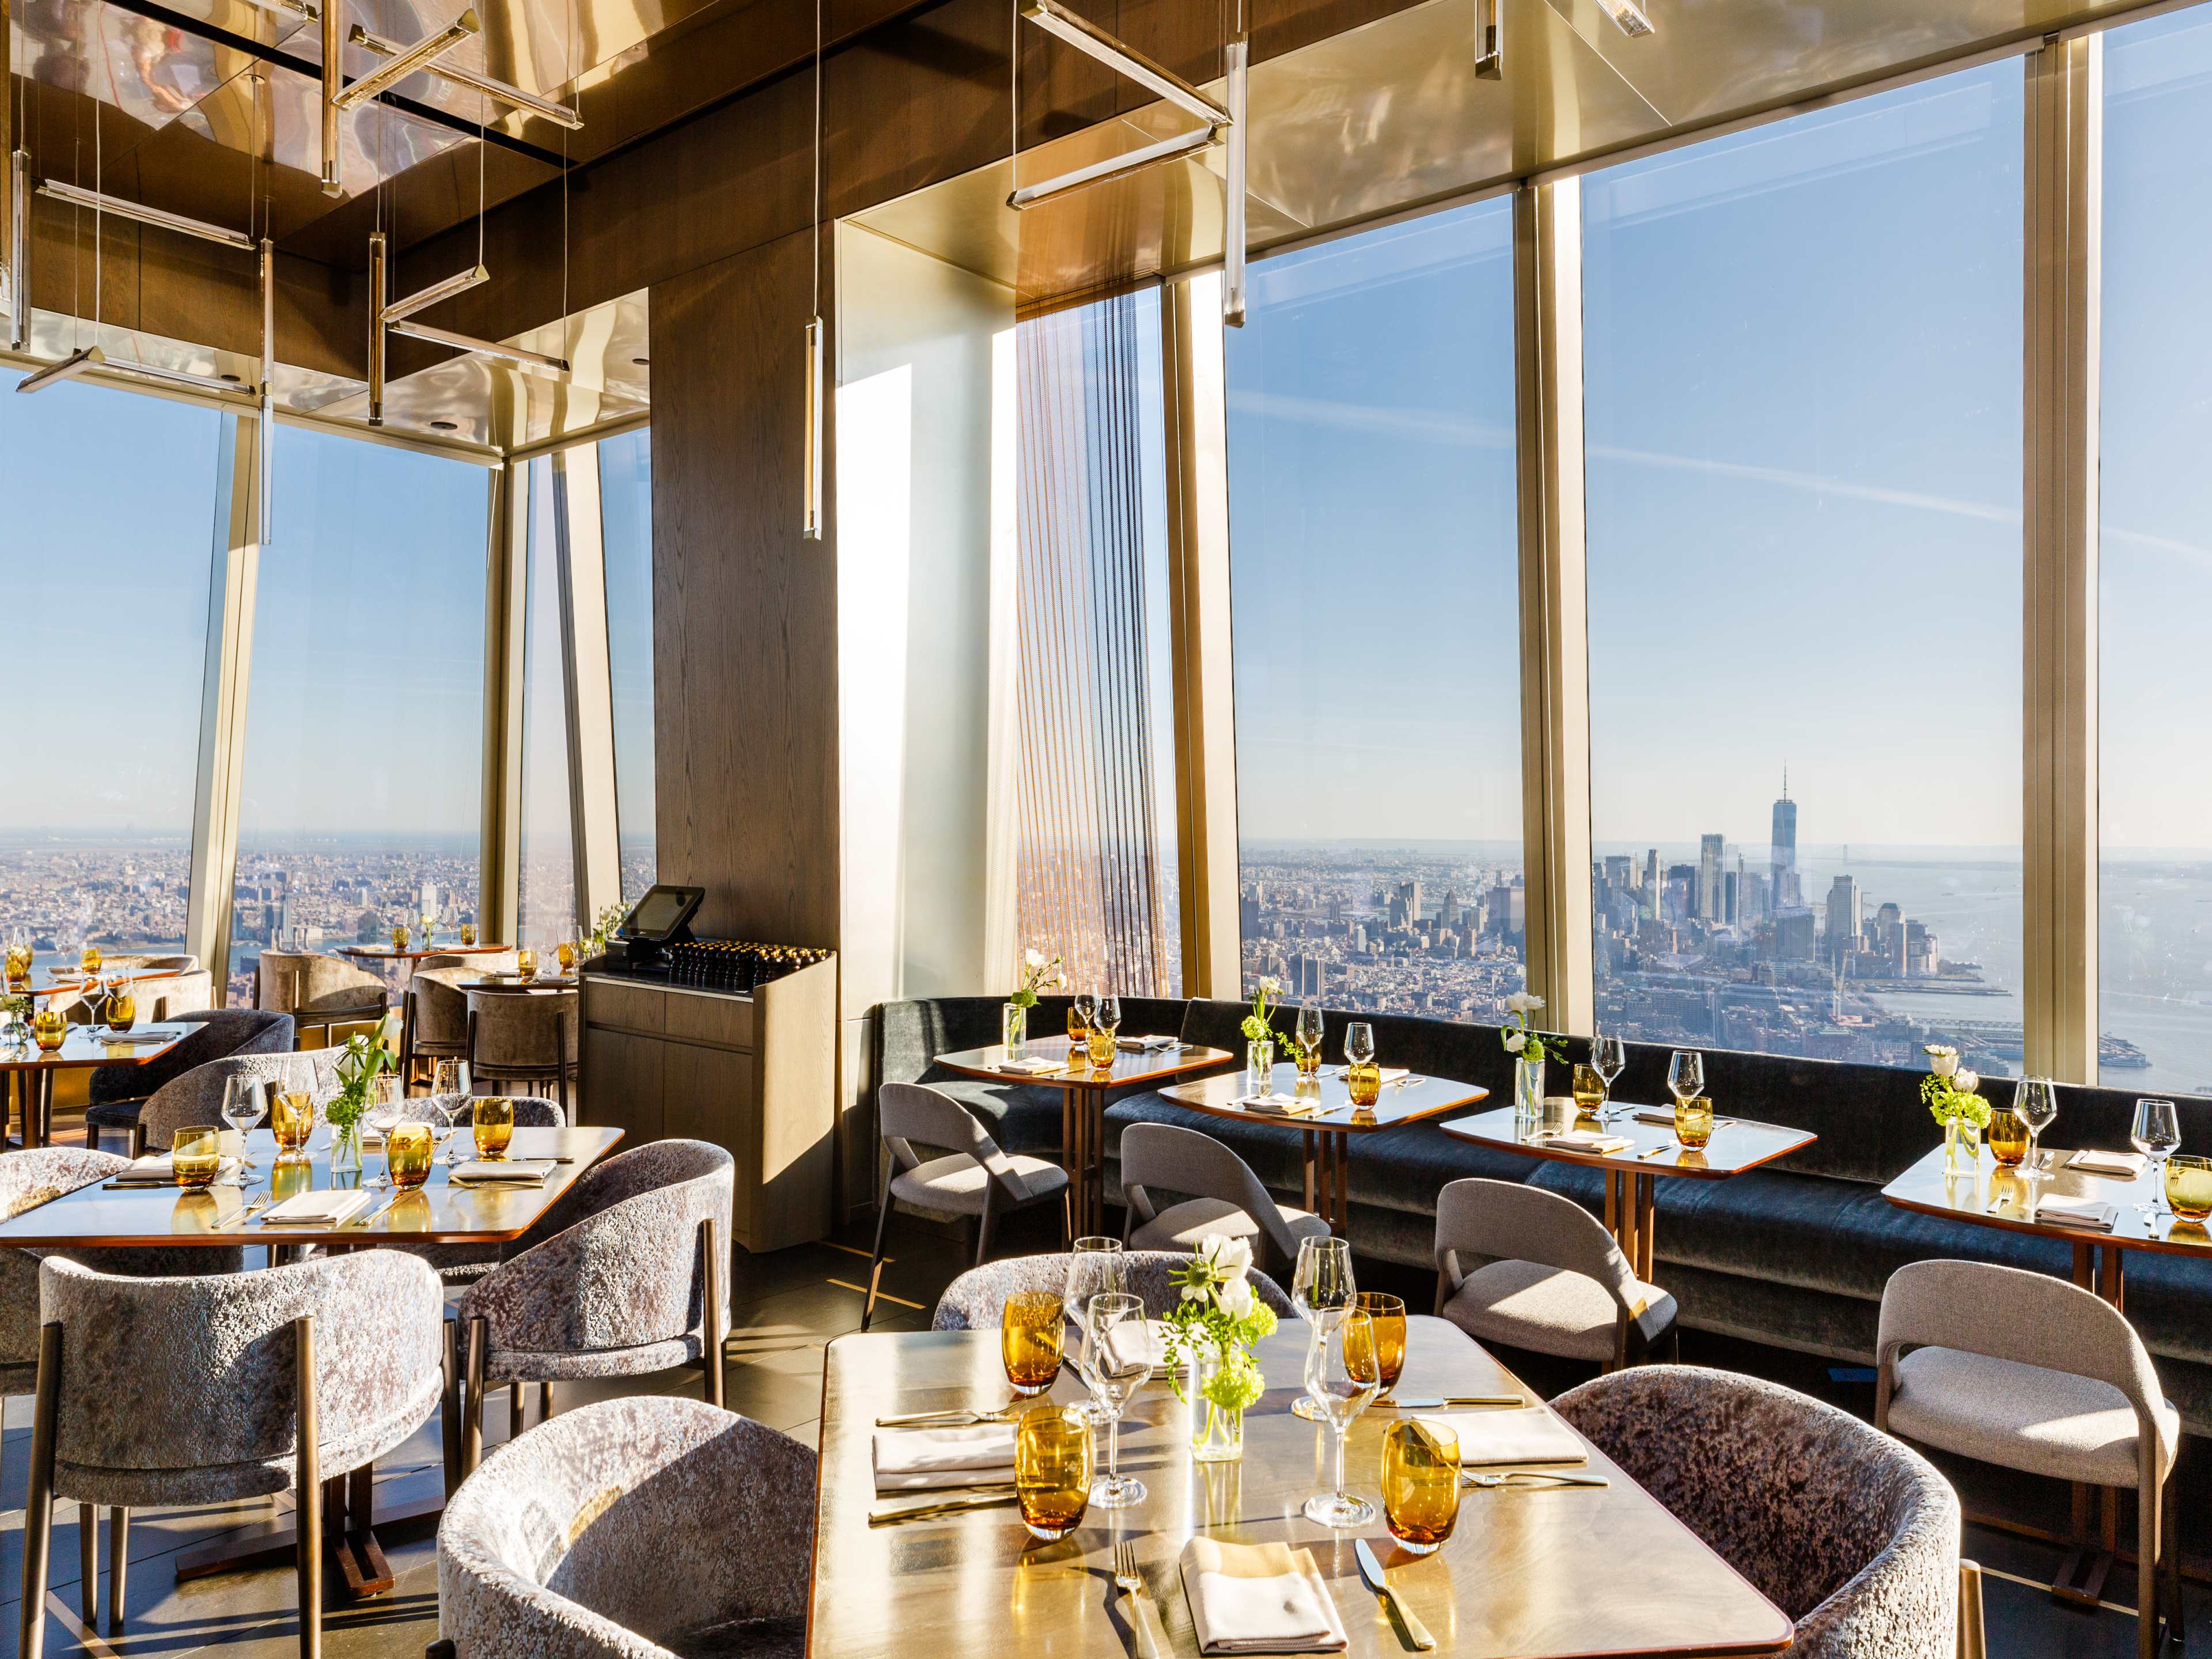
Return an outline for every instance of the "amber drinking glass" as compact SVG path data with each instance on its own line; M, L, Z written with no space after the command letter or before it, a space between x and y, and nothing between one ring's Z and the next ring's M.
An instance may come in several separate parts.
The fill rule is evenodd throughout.
M1110 1069L1115 1060L1115 1039L1114 1034L1094 1026L1086 1032L1087 1054L1090 1063L1095 1069Z
M1090 1423L1081 1413L1042 1401L1022 1417L1017 1430L1015 1453L1015 1488L1023 1522L1033 1536L1049 1542L1065 1537L1080 1523L1088 1506L1094 1471L1094 1439Z
M1379 1393L1388 1394L1400 1378L1405 1364L1407 1331L1406 1306L1400 1297L1386 1293L1362 1291L1355 1298L1355 1306L1370 1316L1367 1328L1372 1337L1364 1339L1355 1333L1347 1335L1349 1340L1371 1340L1376 1367L1380 1377Z
M1066 1017L1066 1029L1072 1055L1086 1053L1089 1031L1088 1021L1078 1005L1079 999L1072 1001Z
M1002 1310L1001 1329L1002 1359L1007 1378L1016 1395L1028 1396L1043 1393L1055 1381L1062 1363L1064 1322L1062 1297L1049 1291L1016 1292L1006 1298Z
M79 969L86 975L96 975L100 969L102 959L101 953L96 946L87 945L80 951Z
M516 970L520 978L526 981L536 979L538 971L538 954L534 949L519 949L516 954Z
M135 993L129 981L124 981L120 987L111 991L105 1009L106 1027L113 1032L127 1034L134 1026L136 1018Z
M315 1113L312 1095L306 1091L277 1091L272 1103L270 1126L282 1160L301 1158L313 1128Z
M2016 1168L2024 1161L2029 1152L2032 1137L2030 1127L2021 1117L2009 1107L2001 1107L1993 1110L1987 1128L1987 1139L1995 1164L2004 1169Z
M179 1127L173 1137L172 1163L179 1184L188 1188L204 1188L213 1184L221 1166L220 1130L211 1126Z
M489 1162L506 1158L514 1128L514 1103L511 1097L480 1097L474 1103L473 1133L478 1157Z
M471 948L477 944L477 931L474 923L462 923L459 927L459 944L465 948Z
M1578 1115L1601 1116L1606 1103L1607 1088L1605 1079L1594 1066L1578 1062L1573 1068L1571 1091Z
M1393 1424L1384 1434L1381 1481L1387 1528L1400 1547L1414 1554L1431 1553L1450 1536L1459 1513L1461 1492L1459 1449L1455 1435L1440 1425L1411 1419Z
M2200 1222L2212 1216L2212 1160L2203 1157L2175 1155L2167 1159L2164 1173L2164 1186L2167 1203L2176 1216L2185 1222Z
M394 951L404 951L408 949L410 934L408 927L403 924L397 924L391 929L391 944Z
M385 1142L388 1176L395 1188L404 1189L420 1187L427 1181L435 1146L433 1130L428 1123L408 1122L395 1125L386 1133Z
M1378 1101L1381 1086L1381 1069L1373 1060L1348 1062L1344 1074L1351 1103L1357 1107L1370 1108Z
M64 1013L58 1009L48 1007L37 1010L33 1016L32 1024L34 1038L40 1051L50 1053L62 1048L67 1035L67 1024Z
M1674 1121L1676 1137L1683 1147L1692 1150L1703 1149L1709 1142L1713 1128L1713 1108L1710 1098L1700 1095L1679 1098L1674 1108Z
M33 953L27 943L11 942L5 948L5 978L9 990L18 990L27 984L31 975Z

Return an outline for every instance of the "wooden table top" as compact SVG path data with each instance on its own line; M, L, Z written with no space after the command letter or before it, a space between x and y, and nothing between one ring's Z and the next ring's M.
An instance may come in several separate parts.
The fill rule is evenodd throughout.
M336 954L350 957L398 961L416 961L429 956L453 955L465 956L503 953L515 947L495 943L464 946L458 944L435 945L428 947L396 950L388 944L378 945L356 944L334 947Z
M1030 1057L1063 1060L1052 1071L1033 1073L1002 1069L1006 1055L1004 1047L995 1046L937 1055L934 1063L957 1073L996 1082L1025 1083L1075 1090L1103 1090L1125 1087L1184 1075L1231 1061L1235 1057L1224 1050L1188 1044L1178 1049L1138 1051L1118 1049L1111 1068L1094 1068L1086 1056L1070 1064L1057 1053L1056 1045L1065 1039L1048 1036L1029 1043Z
M1260 1346L1268 1392L1247 1416L1242 1462L1199 1466L1188 1455L1190 1410L1158 1379L1139 1391L1121 1428L1121 1466L1146 1481L1149 1496L1128 1510L1090 1512L1073 1534L1052 1545L1032 1541L1012 1505L871 1528L870 1510L927 1501L929 1493L875 1494L870 1448L875 1416L1007 1400L996 1331L851 1334L830 1344L824 1381L817 1522L807 1650L811 1659L872 1659L890 1651L1127 1657L1133 1642L1111 1571L1116 1538L1130 1539L1176 1659L1198 1652L1176 1564L1188 1538L1203 1529L1227 1541L1310 1547L1358 1656L1399 1655L1407 1650L1389 1615L1360 1580L1352 1544L1366 1535L1404 1598L1446 1653L1498 1659L1564 1659L1564 1656L1774 1654L1792 1640L1792 1622L1647 1493L1593 1449L1589 1470L1612 1478L1607 1488L1466 1492L1453 1538L1425 1559L1395 1551L1380 1519L1363 1533L1335 1533L1304 1520L1299 1506L1330 1480L1330 1434L1288 1411L1300 1390L1305 1332L1294 1322ZM1529 1391L1455 1326L1419 1315L1410 1319L1401 1394ZM1380 1439L1395 1413L1370 1410L1350 1430L1346 1462L1350 1489L1379 1505ZM1065 1370L1052 1398L1072 1405L1084 1394Z
M1326 1066L1311 1083L1300 1083L1293 1063L1279 1061L1273 1068L1271 1088L1317 1102L1318 1110L1297 1115L1249 1109L1235 1103L1239 1097L1250 1093L1249 1075L1243 1071L1176 1085L1161 1091L1166 1098L1208 1115L1276 1124L1292 1128L1345 1133L1370 1132L1435 1117L1487 1098L1490 1091L1480 1086L1445 1079L1423 1076L1383 1083L1378 1099L1371 1108L1355 1108L1351 1102L1340 1066Z
M33 970L31 984L24 989L5 991L5 994L27 996L36 999L57 995L80 994L88 988L87 978L78 969L46 968ZM172 967L132 968L113 971L127 974L133 984L181 977L187 970ZM109 970L102 969L102 977Z
M548 975L526 981L517 977L493 977L459 981L457 988L465 994L536 994L562 992L574 993L579 990L580 981L574 974L566 975Z
M19 1051L0 1049L0 1072L76 1069L108 1066L139 1066L158 1058L198 1028L189 1023L161 1022L135 1026L133 1035L163 1035L165 1041L113 1043L93 1034L106 1030L106 1027L70 1024L61 1048L42 1053L33 1045Z
M2063 1167L2072 1149L2046 1148L2057 1165L2043 1180L2033 1182L2018 1172L1998 1168L1983 1146L1974 1176L1950 1180L1943 1174L1943 1150L1939 1146L1883 1188L1883 1196L1902 1208L1991 1227L2083 1244L2108 1244L2124 1249L2212 1257L2212 1232L2203 1224L2183 1221L2167 1212L2147 1217L2134 1206L2160 1196L2150 1173L2134 1178L2099 1176ZM2064 1225L2037 1218L2033 1210L2045 1198L2100 1200L2112 1206L2117 1212L2111 1231Z
M1695 1152L1680 1146L1671 1128L1638 1121L1632 1114L1638 1109L1653 1109L1621 1103L1621 1115L1601 1126L1607 1133L1629 1138L1633 1144L1620 1152L1601 1155L1528 1139L1516 1133L1515 1111L1509 1107L1441 1124L1445 1133L1467 1140L1541 1158L1643 1174L1718 1179L1741 1174L1801 1149L1819 1139L1814 1133L1720 1114L1707 1147ZM1561 1127L1547 1120L1546 1127Z
M215 1245L291 1243L362 1244L395 1238L428 1243L506 1243L520 1236L590 1166L608 1153L623 1137L618 1128L595 1126L558 1129L516 1127L509 1153L515 1159L562 1158L543 1187L454 1187L444 1163L435 1164L426 1184L377 1213L391 1192L379 1192L363 1213L374 1218L331 1228L264 1228L256 1222L236 1224L247 1203L272 1187L280 1199L301 1191L332 1188L327 1127L319 1128L310 1144L310 1162L277 1166L273 1136L264 1127L250 1132L246 1145L260 1172L242 1188L217 1188L194 1192L174 1186L110 1188L95 1182L0 1222L0 1247L49 1248L143 1244ZM383 1158L373 1145L364 1157L365 1179L383 1175Z

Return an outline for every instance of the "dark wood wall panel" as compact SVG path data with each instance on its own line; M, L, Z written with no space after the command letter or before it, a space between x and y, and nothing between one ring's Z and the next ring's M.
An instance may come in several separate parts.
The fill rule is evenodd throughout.
M658 857L660 878L708 890L696 926L702 935L825 945L837 943L839 921L836 563L833 542L801 539L803 331L811 295L810 236L802 231L658 285L652 291L653 580Z

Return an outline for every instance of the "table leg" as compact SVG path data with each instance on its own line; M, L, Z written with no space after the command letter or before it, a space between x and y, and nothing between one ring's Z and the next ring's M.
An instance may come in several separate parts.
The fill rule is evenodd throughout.
M26 1105L24 1145L27 1147L39 1147L46 1145L50 1128L54 1073L50 1069L42 1067L29 1074L29 1096Z
M1656 1226L1656 1176L1646 1173L1638 1173L1630 1177L1633 1183L1637 1226L1638 1253L1635 1261L1635 1271L1638 1279L1647 1285L1653 1281Z
M1105 1224L1103 1194L1103 1091L1085 1088L1069 1091L1073 1098L1079 1176L1076 1206L1079 1223L1089 1235L1102 1234Z
M1317 1188L1317 1177L1319 1168L1319 1146L1322 1138L1313 1130L1302 1131L1304 1165L1304 1207L1310 1213L1322 1214L1322 1202Z
M393 1576L369 1523L372 1501L365 1491L356 1497L348 1487L366 1485L367 1470L324 1482L325 1542L334 1548L345 1589L350 1600L387 1592L393 1589ZM180 1553L176 1559L175 1577L179 1583L222 1573L292 1564L295 1557L297 1533L294 1525L270 1522L240 1536L224 1539ZM445 1506L442 1496L388 1511L381 1519L387 1528L404 1522L436 1517Z
M1082 1187L1076 1127L1078 1115L1075 1090L1063 1090L1061 1093L1062 1105L1061 1164L1068 1181L1071 1197L1071 1208L1077 1236L1086 1236L1087 1224L1081 1200Z

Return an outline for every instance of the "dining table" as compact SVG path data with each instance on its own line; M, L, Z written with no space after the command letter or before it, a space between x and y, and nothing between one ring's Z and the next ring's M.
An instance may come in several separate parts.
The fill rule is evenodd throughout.
M140 1067L159 1058L198 1028L190 1022L161 1022L135 1026L127 1033L115 1033L103 1026L73 1024L68 1026L61 1046L52 1050L40 1049L34 1042L0 1048L0 1079L20 1103L21 1133L13 1143L24 1148L46 1146L51 1129L53 1090L57 1076L63 1072L108 1066ZM9 1097L0 1095L0 1120L4 1120Z
M1377 1506L1377 1520L1358 1531L1335 1531L1306 1519L1302 1504L1332 1481L1331 1431L1293 1415L1308 1334L1293 1325L1261 1341L1255 1352L1269 1387L1246 1415L1241 1459L1200 1463L1188 1450L1193 1411L1158 1375L1133 1395L1120 1429L1120 1465L1149 1489L1135 1506L1113 1512L1091 1507L1072 1534L1053 1543L1032 1540L1005 1488L973 1489L984 1506L900 1521L896 1515L960 1493L876 1492L871 1446L878 1417L963 1407L999 1407L1009 1397L996 1330L848 1334L829 1344L823 1383L817 1522L807 1637L808 1659L874 1659L890 1652L1029 1653L1111 1659L1140 1652L1139 1626L1164 1639L1159 1659L1184 1659L1200 1650L1177 1565L1192 1538L1310 1550L1356 1656L1408 1652L1407 1629L1363 1583L1354 1543L1371 1548L1394 1595L1433 1636L1437 1653L1494 1659L1778 1654L1793 1641L1793 1620L1593 1444L1575 1474L1603 1478L1605 1486L1514 1485L1466 1490L1452 1536L1425 1558L1396 1549L1380 1516L1381 1438L1396 1413L1377 1403L1352 1422L1346 1447L1347 1486ZM1480 1395L1540 1405L1539 1397L1471 1338L1442 1319L1409 1317L1406 1362L1395 1395ZM1141 1606L1116 1586L1116 1547L1127 1544L1143 1585ZM1072 1406L1085 1394L1064 1366L1048 1400Z
M1441 1124L1443 1133L1469 1142L1540 1159L1595 1167L1605 1173L1604 1221L1638 1279L1650 1284L1654 1272L1656 1182L1662 1179L1724 1180L1759 1168L1813 1144L1819 1137L1810 1131L1729 1115L1717 1115L1708 1144L1694 1150L1683 1145L1673 1130L1671 1109L1613 1103L1615 1115L1603 1121L1577 1117L1571 1098L1557 1097L1544 1113L1525 1119L1510 1106ZM1561 1142L1555 1137L1577 1124L1629 1142L1615 1151L1598 1152ZM1638 1113L1667 1117L1665 1124L1644 1121Z
M1301 1076L1294 1064L1279 1061L1264 1087L1247 1070L1171 1085L1159 1091L1165 1099L1210 1117L1275 1125L1299 1132L1303 1141L1304 1207L1324 1219L1340 1237L1349 1227L1348 1162L1353 1137L1443 1115L1488 1098L1489 1091L1482 1086L1437 1077L1386 1072L1376 1101L1365 1108L1352 1104L1342 1066L1325 1066L1312 1076ZM1288 1106L1253 1104L1257 1098L1291 1101Z
M61 1194L0 1222L0 1249L56 1249L140 1246L269 1248L272 1261L297 1246L344 1251L401 1244L502 1244L514 1242L590 1168L615 1148L623 1132L612 1127L514 1127L507 1156L514 1161L550 1161L553 1167L542 1185L456 1183L445 1153L463 1151L467 1132L454 1130L423 1186L405 1192L385 1185L380 1141L370 1137L362 1171L334 1172L331 1164L331 1129L319 1125L300 1157L280 1160L273 1134L266 1128L224 1134L227 1150L243 1152L253 1174L241 1165L228 1183L192 1191L175 1183L129 1184L112 1178ZM355 1600L391 1590L395 1580L373 1528L435 1516L443 1498L374 1513L373 1467L326 1481L320 1500L345 1593ZM292 1561L297 1534L289 1523L273 1521L176 1555L178 1582ZM300 1193L341 1187L372 1188L375 1194L362 1212L336 1225L265 1226L262 1212ZM449 1477L459 1479L459 1425L448 1420L442 1434ZM447 1322L448 1364L458 1364L451 1321Z
M1062 1097L1060 1162L1069 1178L1073 1224L1079 1235L1097 1234L1103 1230L1103 1111L1108 1095L1114 1091L1168 1081L1232 1063L1234 1057L1225 1050L1177 1042L1172 1046L1150 1048L1118 1046L1109 1066L1093 1066L1085 1049L1071 1042L1060 1053L1058 1039L1048 1039L1030 1042L1027 1054L1015 1055L999 1045L934 1055L933 1064L957 1075L1002 1084L1023 1084L1059 1090Z
M36 1000L82 994L97 983L109 970L136 983L176 979L192 970L175 966L118 966L112 970L103 969L103 975L88 975L79 969L52 967L35 969L25 984L8 987L4 994L26 996Z

